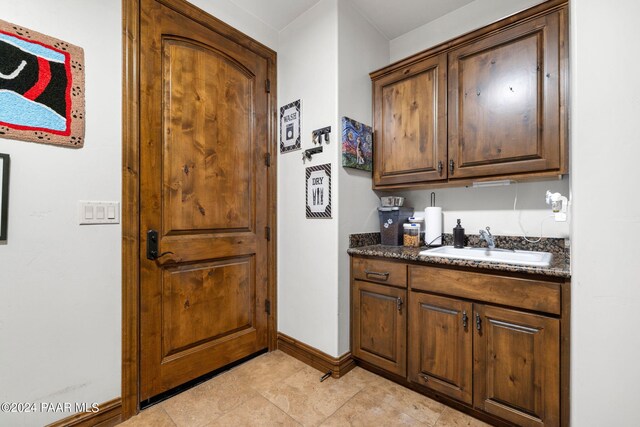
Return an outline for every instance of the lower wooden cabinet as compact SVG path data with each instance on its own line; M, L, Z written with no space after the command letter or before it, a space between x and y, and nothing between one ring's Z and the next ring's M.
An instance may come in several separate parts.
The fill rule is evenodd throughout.
M367 258L367 267L376 270L393 268L398 277L393 286L358 279L352 270L352 353L355 358L393 374L396 380L408 386L418 386L463 403L475 414L489 414L494 420L527 427L567 426L569 418L568 403L568 333L569 281L551 278L501 275L495 272L465 271L448 267L427 266L384 260L395 265L377 265L375 258ZM352 269L357 269L360 263L352 261ZM562 299L562 309L554 302Z
M475 305L475 314L478 320L474 338L474 407L492 414L521 426L560 426L560 323L558 319L512 310L484 305Z
M410 306L408 376L409 380L469 404L472 404L472 383L473 369L472 346L472 304L464 301L415 292L411 292L409 302Z
M407 290L358 280L354 280L352 290L352 352L353 356L386 370L397 375L406 376L406 311L405 304Z

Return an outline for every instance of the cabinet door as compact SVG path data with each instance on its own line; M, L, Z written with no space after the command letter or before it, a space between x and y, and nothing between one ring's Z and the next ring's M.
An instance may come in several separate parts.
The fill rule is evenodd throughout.
M398 288L366 282L354 280L353 297L352 353L356 357L388 371L406 377L406 310L404 306L406 298L406 291Z
M446 54L441 54L397 70L374 81L374 186L381 186L430 181L446 179L447 122L446 117Z
M557 426L560 422L559 418L560 386L559 320L537 315L489 306L476 305L474 321L475 334L474 341L474 407L500 417L521 426Z
M449 52L449 96L448 100L449 140L448 148L449 164L449 179L503 175L557 170L561 173L561 160L564 143L560 100L561 66L560 53L560 19L564 12L556 12L524 23Z
M472 403L472 321L472 304L464 301L425 294L411 292L410 297L409 353L408 368L409 380L470 404Z

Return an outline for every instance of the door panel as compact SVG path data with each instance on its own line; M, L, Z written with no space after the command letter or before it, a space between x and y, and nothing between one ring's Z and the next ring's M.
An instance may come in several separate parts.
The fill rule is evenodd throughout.
M147 399L267 347L267 315L264 309L267 296L267 242L264 233L267 222L267 169L263 159L268 149L268 98L264 86L268 69L267 60L225 37L152 0L141 0L140 110L140 240L140 307L141 311L140 398ZM145 254L147 230L158 230L159 258L151 261Z
M352 349L354 356L394 373L404 376L406 372L406 316L404 304L406 297L406 291L388 286L354 280L353 292L353 315L354 329Z
M560 35L559 13L554 13L527 22L449 52L449 114L449 135L448 154L453 167L449 172L449 179L556 170L560 168L561 131L560 124Z
M163 213L167 232L191 230L248 229L254 228L251 208L255 203L252 185L253 178L252 133L254 76L240 64L220 52L194 43L181 40L164 39L163 46L164 83L163 88L165 106L164 181ZM182 164L182 168L171 167Z
M188 265L164 269L162 318L163 328L163 354L165 358L196 346L214 342L226 338L232 334L251 329L254 323L255 308L252 303L255 289L252 258L242 258L231 260Z
M559 345L559 320L537 315L489 306L476 305L475 309L480 318L481 326L474 339L475 368L474 405L478 408L522 426L559 426L559 398L560 388L558 367L560 362Z
M446 179L447 130L446 113L446 55L442 54L424 60L407 68L399 70L374 82L375 146L374 154L375 158L374 181L376 186Z
M472 403L472 334L471 330L472 304L464 301L425 294L410 292L410 314L411 320L409 328L409 380L428 387L447 395L470 404Z

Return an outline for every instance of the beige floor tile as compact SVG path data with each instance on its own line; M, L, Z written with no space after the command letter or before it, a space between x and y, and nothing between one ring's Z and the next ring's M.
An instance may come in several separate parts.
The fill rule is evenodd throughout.
M284 380L307 366L307 365L292 357L287 355L281 351L277 350L253 359L231 370L230 373L236 376L240 381L244 381L254 389L261 392L275 384Z
M174 423L167 413L160 406L156 405L142 411L137 415L131 418L118 426L126 427L175 427Z
M430 426L434 426L447 406L390 381L385 381L384 383L378 382L369 385L363 389L362 393L369 397L373 401L392 407L399 411L408 415Z
M439 419L436 425L438 427L490 427L490 425L453 409L446 407L443 413Z
M206 426L213 427L219 426L230 427L252 426L250 427L271 426L300 426L297 422L262 396L257 396L232 410Z
M366 394L365 390L361 391L344 405L324 422L321 426L362 426L366 427L371 426L425 426L427 425L387 404L374 401L371 397Z
M259 395L247 383L239 379L231 372L226 372L208 381L182 393L160 404L178 427L197 427L205 425L228 411Z
M360 367L356 367L340 378L340 380L352 384L361 389L368 385L376 383L385 384L383 383L391 382L380 376L370 372Z
M361 386L356 385L354 381L349 382L344 378L340 379L328 378L320 383L321 372L311 367L305 367L282 382L274 384L261 393L265 397L297 421L306 426L317 426L361 390Z

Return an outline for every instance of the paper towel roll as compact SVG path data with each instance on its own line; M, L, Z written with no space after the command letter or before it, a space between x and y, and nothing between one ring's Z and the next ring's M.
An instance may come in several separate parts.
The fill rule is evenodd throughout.
M425 244L438 245L442 244L441 234L442 235L442 207L427 207L425 210L425 223L426 227L425 240Z

